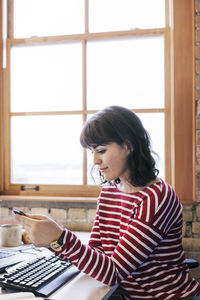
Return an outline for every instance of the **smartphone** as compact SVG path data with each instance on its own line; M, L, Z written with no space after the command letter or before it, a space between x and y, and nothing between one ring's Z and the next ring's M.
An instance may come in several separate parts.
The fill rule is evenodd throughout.
M16 214L17 214L21 215L26 216L26 215L23 211L16 209L15 209L12 211Z

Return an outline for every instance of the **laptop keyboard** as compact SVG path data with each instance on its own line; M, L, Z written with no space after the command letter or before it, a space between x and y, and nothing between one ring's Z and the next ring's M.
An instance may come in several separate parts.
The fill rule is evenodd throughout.
M0 286L6 288L18 291L22 291L31 292L38 296L43 297L47 297L54 292L75 275L79 273L79 270L69 262L67 262L59 258L52 253L51 254L38 257L31 260L20 263L12 267L6 269L6 273L0 279Z

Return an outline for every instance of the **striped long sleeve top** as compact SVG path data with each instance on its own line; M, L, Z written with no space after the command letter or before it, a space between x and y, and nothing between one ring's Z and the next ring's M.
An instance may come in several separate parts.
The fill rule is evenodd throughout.
M96 216L88 245L83 244L76 235L66 229L63 248L57 255L70 261L82 271L92 277L108 285L112 285L119 283L123 290L123 299L143 299L147 300L154 299L172 299L192 296L200 294L200 284L190 276L182 247L182 207L175 192L170 185L161 180L149 186L138 192L126 194L122 192L115 186L104 186L99 196Z

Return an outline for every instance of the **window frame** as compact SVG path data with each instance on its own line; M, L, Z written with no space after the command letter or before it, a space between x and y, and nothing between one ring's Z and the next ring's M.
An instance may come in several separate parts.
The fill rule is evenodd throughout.
M194 105L194 33L194 5L193 1L181 0L172 1L166 0L166 28L157 29L139 30L123 31L111 33L88 33L86 21L86 33L67 36L43 37L19 39L13 39L13 33L12 18L13 12L10 8L8 19L9 29L7 43L7 59L9 56L9 50L12 45L27 44L35 44L47 42L74 41L81 40L83 45L83 56L86 56L86 40L99 39L124 36L157 35L163 34L165 42L165 108L160 110L152 109L133 110L136 112L145 112L160 111L165 112L165 133L166 137L165 158L165 162L172 162L166 164L165 180L174 186L182 202L186 203L194 201L195 197L195 166L194 162L195 152L195 135L194 114L195 110ZM40 185L40 190L36 192L31 190L21 191L19 185L9 184L10 172L10 161L8 153L5 149L10 149L9 139L10 129L10 123L9 119L11 115L9 105L9 58L6 71L2 66L0 75L1 87L5 86L4 94L6 100L3 102L3 93L0 94L2 108L0 117L1 125L1 167L0 171L1 195L8 195L38 196L77 197L96 197L99 193L99 187L85 185L86 179L84 179L84 185L76 186L72 185L64 186L59 185L59 192L56 186L46 185ZM84 89L83 94L83 109L82 113L84 122L88 113L93 113L96 111L87 111L85 103L86 99L86 93ZM173 18L169 22L170 8L173 12ZM86 69L85 60L83 60L83 71L85 75ZM3 50L3 43L1 43L1 64L3 60L2 54ZM12 0L8 0L8 8L12 7ZM184 76L182 69L186 66L187 74ZM83 167L86 171L86 159ZM184 38L179 34L184 31ZM189 111L189 118L182 118L187 115ZM86 2L86 17L87 15L87 0ZM85 158L87 152L83 149ZM186 174L191 174L189 180ZM78 113L72 110L71 114ZM186 106L182 105L183 100ZM2 10L2 0L0 9ZM83 83L85 86L85 77ZM183 134L187 131L187 135ZM182 150L184 146L185 151Z
M172 119L171 125L172 131L172 162L173 168L171 172L172 176L171 182L182 202L186 204L194 202L196 198L196 172L195 159L196 155L195 122L195 12L194 1L180 0L173 0L173 15L171 36L172 40L171 70L172 84L172 105L171 103Z

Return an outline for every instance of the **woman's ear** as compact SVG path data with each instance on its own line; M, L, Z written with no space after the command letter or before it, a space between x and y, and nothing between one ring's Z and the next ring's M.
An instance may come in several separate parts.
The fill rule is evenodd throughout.
M127 148L128 153L129 155L132 151L133 152L134 149L132 144L128 141L127 142L126 140L125 145Z

